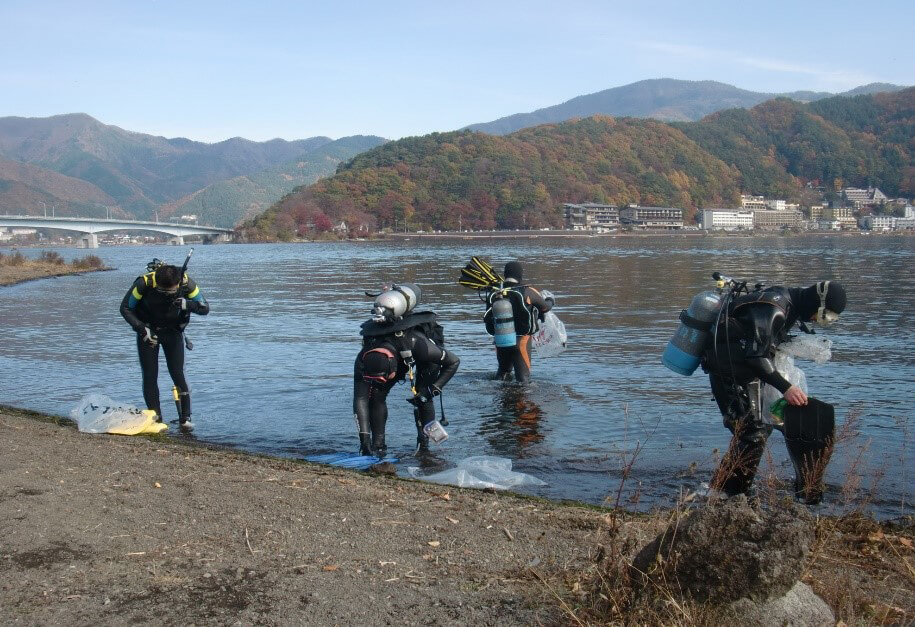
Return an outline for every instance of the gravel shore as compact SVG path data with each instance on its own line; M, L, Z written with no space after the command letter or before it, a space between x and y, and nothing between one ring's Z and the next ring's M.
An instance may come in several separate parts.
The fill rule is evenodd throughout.
M598 614L601 568L605 568L609 535L633 552L652 539L675 513L661 512L653 516L621 514L615 522L608 510L482 491L460 489L208 447L160 436L138 437L81 434L68 421L0 406L0 623L7 625L194 624L235 625L506 625L603 623L608 617ZM915 555L912 525L878 524L865 517L818 520L816 545L803 578L848 623L904 624L915 619Z
M558 622L556 604L538 575L549 581L557 572L585 568L597 541L605 512L506 495L458 489L178 443L167 438L90 435L13 410L0 410L0 591L0 623L84 625L138 623L175 624L453 624L502 625Z

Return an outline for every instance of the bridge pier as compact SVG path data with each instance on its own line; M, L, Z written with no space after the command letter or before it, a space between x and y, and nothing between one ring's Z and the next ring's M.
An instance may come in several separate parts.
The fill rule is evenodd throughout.
M78 241L77 246L78 248L95 249L99 247L98 242L97 235L94 233L85 233Z
M183 236L175 236L168 240L169 245L183 246L184 244L184 240Z

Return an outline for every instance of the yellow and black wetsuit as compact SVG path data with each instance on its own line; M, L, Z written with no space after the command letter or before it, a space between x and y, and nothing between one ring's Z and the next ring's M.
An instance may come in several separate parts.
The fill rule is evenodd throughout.
M137 345L143 380L143 393L147 408L155 410L161 416L160 398L157 380L159 345L163 347L169 373L181 397L182 406L180 420L185 423L191 418L189 388L184 373L184 347L183 332L190 319L190 314L207 315L210 307L195 282L185 274L176 294L167 294L157 289L155 272L150 272L137 278L122 300L120 307L120 313L137 334ZM152 344L144 340L147 328L158 339L158 343Z

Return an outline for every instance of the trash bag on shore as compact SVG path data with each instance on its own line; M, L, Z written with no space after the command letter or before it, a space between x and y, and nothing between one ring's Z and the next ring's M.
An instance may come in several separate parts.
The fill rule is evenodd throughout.
M151 410L142 410L129 405L122 405L104 395L97 393L92 393L83 397L75 408L70 412L70 416L77 424L79 431L87 433L106 433L126 435L135 435L145 433L158 433L168 428L167 424L156 422L156 413Z
M503 490L521 486L533 486L547 485L542 480L528 474L512 471L512 459L489 456L475 456L462 459L455 468L428 475L422 475L418 467L408 467L408 473L413 478L436 483L471 488L490 488Z
M567 341L567 335L565 326L553 312L547 312L544 317L544 322L540 324L539 330L533 335L531 341L534 348L537 352L538 357L550 357L558 355L566 349Z

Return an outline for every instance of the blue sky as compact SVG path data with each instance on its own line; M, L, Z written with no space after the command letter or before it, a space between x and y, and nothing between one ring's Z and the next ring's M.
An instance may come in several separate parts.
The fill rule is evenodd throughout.
M829 2L642 1L627 3L570 0L562 1L367 2L187 1L56 2L0 0L0 115L39 117L82 111L104 122L133 131L212 142L236 136L257 140L373 134L391 138L449 130L563 102L573 97L649 78L711 79L756 91L781 92L805 89L835 92L876 81L915 85L915 49L909 31L915 20L915 1Z

